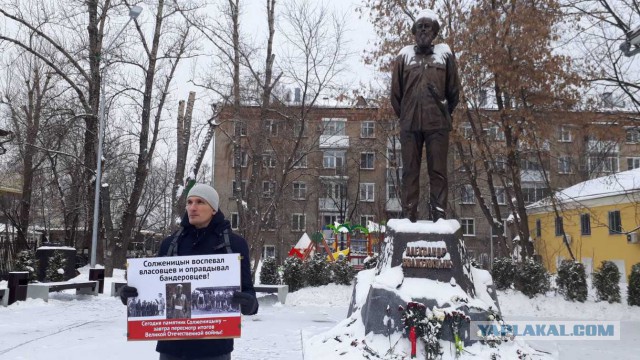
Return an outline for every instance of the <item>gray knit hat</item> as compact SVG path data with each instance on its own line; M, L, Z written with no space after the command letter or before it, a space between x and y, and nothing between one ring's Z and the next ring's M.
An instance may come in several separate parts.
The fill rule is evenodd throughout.
M219 205L219 196L217 192L214 188L209 185L205 184L195 184L191 189L188 194L187 198L193 196L197 196L203 199L216 211L218 211Z

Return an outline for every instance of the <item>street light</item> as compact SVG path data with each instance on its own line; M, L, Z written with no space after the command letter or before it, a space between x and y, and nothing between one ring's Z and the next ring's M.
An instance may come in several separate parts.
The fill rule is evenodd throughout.
M93 215L92 242L91 250L90 267L95 269L96 263L96 258L98 231L100 194L101 186L102 169L103 143L104 123L106 103L106 73L107 65L106 61L101 74L101 94L99 108L99 113L98 146L97 151L94 204ZM132 6L129 11L129 20L112 40L107 47L102 49L101 54L108 54L115 42L131 21L136 19L142 11L141 6ZM101 56L103 60L105 58Z

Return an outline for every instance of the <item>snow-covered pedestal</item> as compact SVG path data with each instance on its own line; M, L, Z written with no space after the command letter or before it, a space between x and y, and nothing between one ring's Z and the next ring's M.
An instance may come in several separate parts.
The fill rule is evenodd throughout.
M520 341L496 341L489 345L472 339L469 328L472 321L492 321L500 317L498 301L490 274L486 271L472 267L467 257L459 223L455 220L423 221L412 223L408 219L396 220L388 221L383 248L376 268L359 272L353 290L348 317L331 330L308 339L305 345L305 359L362 359L404 359L412 352L411 346L405 326L412 313L407 308L421 308L423 318L410 318L422 326L416 343L418 358L441 359L489 358L495 354L505 359L517 358L519 353L530 348Z

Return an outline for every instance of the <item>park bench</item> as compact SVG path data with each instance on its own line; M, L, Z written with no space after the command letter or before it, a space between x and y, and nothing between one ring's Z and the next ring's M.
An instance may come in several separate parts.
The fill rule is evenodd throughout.
M258 293L277 293L277 298L280 303L284 304L288 293L288 285L254 285L254 290Z
M113 281L111 284L111 296L119 296L119 292L122 287L128 284L126 283L128 282L121 282Z
M87 281L83 282L59 282L41 283L29 284L27 290L27 298L39 298L48 301L50 291L53 292L72 289L76 289L76 294L80 294L99 295L99 286L98 281Z
M0 288L0 306L8 306L9 290L10 289L4 288Z

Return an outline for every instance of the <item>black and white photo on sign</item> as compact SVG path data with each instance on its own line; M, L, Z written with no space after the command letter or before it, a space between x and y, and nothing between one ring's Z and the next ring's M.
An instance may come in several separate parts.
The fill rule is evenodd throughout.
M232 303L233 292L240 291L240 287L236 286L232 286L228 287L199 287L194 290L191 295L192 303L192 314L196 315L213 314L236 314L240 312L239 306Z
M166 291L167 319L178 319L191 318L191 283L186 282L184 283L174 283L166 284Z
M127 317L150 317L163 316L165 315L166 303L163 293L158 293L156 298L143 298L141 297L129 298L128 302L127 313Z

